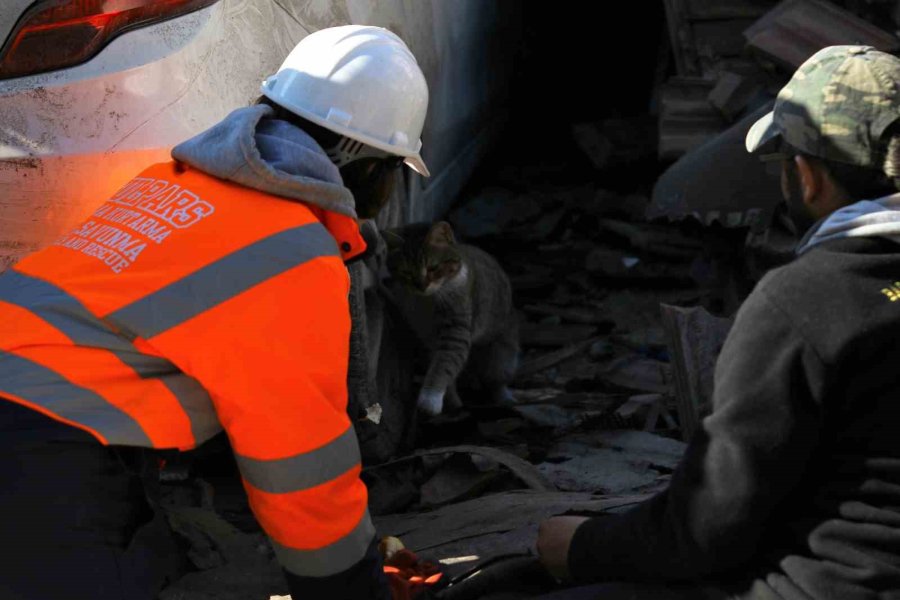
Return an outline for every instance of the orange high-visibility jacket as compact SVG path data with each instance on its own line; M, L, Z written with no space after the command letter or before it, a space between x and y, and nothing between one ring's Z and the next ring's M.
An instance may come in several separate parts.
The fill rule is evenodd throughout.
M355 435L346 413L350 327L349 276L343 261L366 249L354 219L222 181L176 163L154 165L127 184L78 228L0 275L0 396L92 433L103 444L191 450L224 428L234 449L252 509L271 539L284 568L300 576L327 576L349 569L364 556L374 533L367 511L367 491L360 479L360 455Z

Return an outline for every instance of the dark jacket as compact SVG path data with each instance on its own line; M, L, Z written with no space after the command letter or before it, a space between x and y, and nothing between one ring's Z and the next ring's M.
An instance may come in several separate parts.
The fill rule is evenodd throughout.
M829 599L839 600L900 598L900 245L885 238L843 237L822 242L788 265L766 275L742 307L717 364L713 414L705 419L674 475L669 489L624 515L592 519L576 530L569 556L570 567L577 580L724 581L738 597L760 599Z

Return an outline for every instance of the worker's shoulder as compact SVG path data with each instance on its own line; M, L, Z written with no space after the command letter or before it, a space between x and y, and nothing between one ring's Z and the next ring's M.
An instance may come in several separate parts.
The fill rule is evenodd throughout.
M820 294L828 279L841 276L839 266L827 260L818 252L810 252L780 267L771 270L760 280L754 290L754 294L765 297L768 301L784 308L788 308L797 301L809 296L816 296Z
M807 340L824 347L836 347L873 328L900 326L900 259L900 246L885 239L848 238L824 243L803 254L790 263L768 273L759 283L753 293L755 299L779 310Z
M803 299L805 305L836 302L845 303L855 297L867 297L872 289L879 293L883 282L892 279L900 279L900 246L893 242L882 238L845 238L824 243L803 254L784 266L774 269L764 276L756 288L774 301L784 301L791 302Z

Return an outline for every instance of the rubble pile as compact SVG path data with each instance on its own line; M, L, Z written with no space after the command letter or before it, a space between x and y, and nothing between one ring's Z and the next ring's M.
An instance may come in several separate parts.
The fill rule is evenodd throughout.
M452 576L464 572L466 564L453 562L457 557L532 553L537 524L551 506L588 514L625 508L665 487L685 448L682 420L693 422L708 410L708 376L730 322L711 315L725 307L730 271L743 239L720 227L648 222L644 215L649 201L640 191L614 192L591 180L557 183L546 163L535 169L519 164L511 172L499 172L447 216L460 240L492 252L509 275L520 320L521 363L512 389L515 405L489 405L463 395L464 410L415 424L414 443L404 457L365 468L363 476L370 488L371 509L380 533L400 536L415 551L442 562ZM515 507L515 514L499 511L500 506ZM614 151L605 158L614 164L619 158ZM660 305L667 305L672 316L665 317ZM635 155L634 145L622 150Z
M457 560L464 557L530 556L540 520L569 510L588 515L624 509L665 487L684 450L678 370L669 339L660 304L720 310L733 241L725 229L646 222L647 197L638 192L624 193L605 190L589 180L573 185L554 185L545 171L519 166L514 187L505 180L481 187L447 217L459 238L493 253L511 278L521 331L521 363L512 390L516 404L490 405L463 396L464 410L410 423L405 442L393 460L364 467L363 476L370 490L370 508L380 535L395 535L419 555L440 563L450 578L462 578L479 560ZM224 478L182 489L171 520L191 545L192 572L167 590L165 600L205 600L210 590L232 589L222 597L253 597L246 586L275 595L283 593L274 559L246 507L240 487ZM705 332L677 322L672 330L681 335L679 354L703 362L692 341ZM519 576L522 593L547 589L548 581ZM228 556L240 556L249 571L231 565ZM702 385L683 373L690 393ZM214 507L218 520L201 510Z
M409 397L404 409L413 414L418 383L412 376L412 359L397 332L386 325L380 338L376 403L367 407L362 434L363 455L383 457L365 466L362 476L370 489L370 509L380 536L397 536L413 552L441 565L452 583L441 598L524 598L553 586L533 568L533 545L540 520L560 513L590 515L622 511L665 488L693 432L711 408L713 369L737 307L761 274L792 256L793 240L773 209L781 198L779 185L743 147L747 128L772 105L776 93L796 67L822 46L860 42L888 51L900 49L900 40L891 33L900 23L893 1L833 2L817 0L665 0L671 65L660 64L650 114L564 124L584 165L578 176L563 148L525 159L513 151L505 154L447 216L458 239L494 254L511 279L520 328L521 360L512 388L515 404L491 405L463 395L464 409L431 419L398 415L387 399ZM164 592L164 600L274 597L285 592L271 549L255 524L233 470L216 478L190 478L166 485L172 523L191 547L191 572ZM394 430L377 452L366 454L366 441L386 423ZM385 309L385 324L398 319Z
M798 66L820 49L830 45L863 44L891 53L900 49L900 39L895 35L900 19L895 3L885 0L862 2L845 0L665 0L668 36L660 55L669 57L671 68L659 67L655 83L654 110L658 125L657 153L660 161L677 161L659 180L652 195L649 215L677 220L692 216L705 224L716 222L726 227L751 227L758 233L766 229L781 198L776 178L767 177L762 166L744 150L744 138L752 123L770 109L777 93ZM710 181L709 172L719 175Z

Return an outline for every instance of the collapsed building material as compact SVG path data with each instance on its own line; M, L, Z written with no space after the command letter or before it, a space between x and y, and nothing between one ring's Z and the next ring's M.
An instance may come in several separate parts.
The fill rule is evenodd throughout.
M671 392L674 382L671 368L669 364L659 361L643 358L639 356L627 356L615 361L600 374L603 380L622 388L655 393L666 394Z
M691 216L706 226L717 223L725 227L749 227L758 231L765 229L771 221L773 212L782 199L779 177L768 173L759 159L746 151L745 138L748 130L756 120L772 109L773 102L760 107L705 144L684 156L664 173L656 183L647 215L648 219L665 218L677 221Z
M641 419L643 432L652 432L659 429L658 422L662 418L667 430L676 430L678 426L666 405L666 396L659 394L640 394L632 396L615 411L615 416L622 419L624 423L632 423L637 419Z
M671 78L662 88L659 122L659 132L658 155L660 160L671 160L676 159L714 137L726 127L726 123L720 114L710 103L708 97L714 85L710 80L696 78L679 78Z
M554 346L559 347L592 337L597 331L597 327L591 325L571 324L539 323L525 323L520 326L520 342L522 346Z
M823 0L785 0L743 32L749 47L793 71L817 51L828 46L851 44L872 46L887 53L900 49L900 39L830 2Z
M537 465L540 472L553 482L561 491L589 492L613 495L627 493L646 488L655 484L662 473L652 468L645 460L634 460L631 456L610 448L597 448L588 444L566 441L558 444L550 451L546 461Z
M458 455L451 457L432 477L421 485L421 507L437 507L475 497L483 493L499 474L499 463L494 463L494 469L479 469L468 456Z
M633 118L631 119L608 119L600 122L582 123L573 125L573 135L578 145L598 170L635 163L655 157L655 124L647 118Z
M699 241L672 230L672 228L655 226L647 224L635 224L613 219L600 219L597 224L604 230L626 238L631 246L645 252L671 258L693 258L703 251L703 244Z
M557 350L530 358L521 364L516 373L518 378L524 378L534 374L539 373L590 349L597 340L597 338L592 338L573 344L569 345Z
M611 431L600 431L589 434L593 441L600 443L604 446L628 453L630 458L637 460L647 460L653 467L660 468L674 469L680 461L687 447L685 443L670 438L639 431L627 430L613 430Z
M665 0L666 19L668 24L670 41L678 76L708 77L720 62L735 58L740 54L743 44L740 32L755 19L763 15L774 4L774 0Z
M573 411L568 410L554 404L529 404L531 405L514 406L513 410L531 423L540 427L546 427L556 429L567 429L579 424L578 415Z
M662 304L661 309L670 344L679 418L683 439L690 440L701 419L711 412L714 383L714 374L716 361L732 324L733 320L713 316L701 307L685 308Z
M721 72L715 85L708 96L709 101L728 121L732 121L747 108L756 96L762 92L762 86L754 78L729 71Z
M401 463L423 457L447 455L457 453L477 455L493 460L507 468L532 490L550 491L555 489L553 485L542 476L531 464L516 456L502 450L490 447L467 445L456 446L425 449L419 450L412 455L398 459L373 467L367 468L369 472L389 468Z

